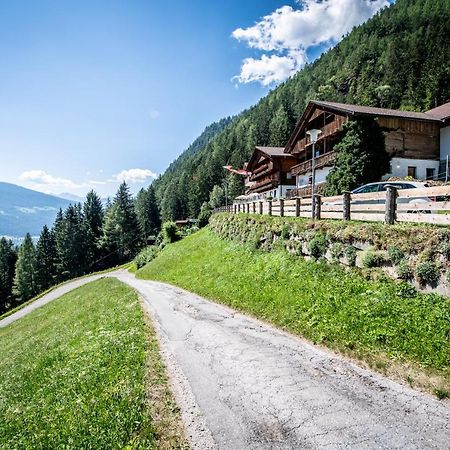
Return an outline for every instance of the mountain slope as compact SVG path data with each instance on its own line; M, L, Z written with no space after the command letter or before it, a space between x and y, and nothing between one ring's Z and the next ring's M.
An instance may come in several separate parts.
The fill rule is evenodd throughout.
M309 100L316 99L412 110L426 110L450 100L450 47L446 39L450 32L450 0L398 0L395 4L383 10L366 23L356 28L337 45L273 91L256 105L237 116L225 128L194 154L184 153L179 159L155 184L164 219L198 215L201 203L207 200L214 185L221 183L226 174L222 166L228 164L239 166L247 160L255 145L284 145Z
M22 237L28 232L33 236L38 235L45 224L52 225L57 213L60 208L65 208L70 204L69 200L64 199L28 189L9 183L0 182L0 236Z

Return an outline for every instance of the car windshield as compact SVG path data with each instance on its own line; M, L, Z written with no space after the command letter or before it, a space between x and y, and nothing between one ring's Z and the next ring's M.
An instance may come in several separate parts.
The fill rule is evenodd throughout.
M373 185L369 185L363 186L353 191L353 193L358 194L365 193L378 192L379 185L375 184Z

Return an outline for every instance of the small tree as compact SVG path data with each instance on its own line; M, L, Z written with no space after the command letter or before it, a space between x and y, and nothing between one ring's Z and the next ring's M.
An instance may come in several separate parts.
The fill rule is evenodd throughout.
M46 225L43 228L36 246L36 261L35 266L36 278L36 288L39 292L47 289L55 283L57 271L56 262L56 251L55 240L53 234Z
M327 178L326 195L340 195L342 192L351 190L362 184L378 181L385 174L389 171L389 166L390 158L385 149L385 139L382 131L377 123L372 119L360 118L360 119L349 121L343 127L344 135L342 139L335 147L337 154L335 166L331 171Z
M3 237L0 240L0 314L6 311L7 307L11 303L13 284L16 260L17 260L17 254L12 242Z

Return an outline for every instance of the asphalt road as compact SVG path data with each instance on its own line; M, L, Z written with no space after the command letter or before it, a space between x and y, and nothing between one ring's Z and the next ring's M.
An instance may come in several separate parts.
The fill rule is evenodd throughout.
M361 368L333 354L248 317L177 288L160 283L139 280L127 272L119 271L111 274L136 289L144 300L159 334L163 354L192 447L198 449L307 449L311 448L406 449L450 449L450 408L448 403L414 391ZM98 277L93 277L77 281L57 289L40 300L40 304L46 303L67 291ZM1 326L26 314L29 310L0 321Z

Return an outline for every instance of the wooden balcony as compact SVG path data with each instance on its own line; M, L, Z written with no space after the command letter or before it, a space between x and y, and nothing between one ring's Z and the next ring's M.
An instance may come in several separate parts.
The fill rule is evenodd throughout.
M336 158L336 152L330 152L315 158L316 168L317 169L333 165ZM308 160L292 168L292 174L295 176L302 175L312 171L312 160Z
M264 179L259 182L255 182L253 186L249 189L249 193L256 193L263 192L273 187L277 187L278 186L280 181L278 175L274 176L268 177Z

